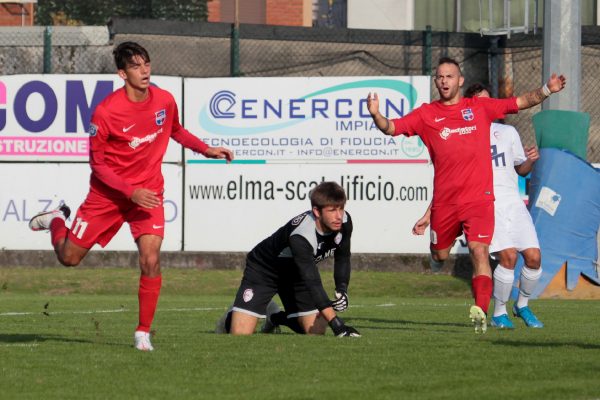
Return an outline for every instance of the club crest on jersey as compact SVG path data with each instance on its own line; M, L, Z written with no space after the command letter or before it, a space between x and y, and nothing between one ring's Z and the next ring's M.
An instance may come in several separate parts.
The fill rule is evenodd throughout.
M250 289L246 289L243 293L243 299L246 303L252 300L253 296L254 296L253 289L249 288Z
M93 136L92 137L97 135L97 129L98 129L97 125L90 123L90 125L88 131L89 136Z
M469 121L473 120L474 119L474 115L471 108L469 108L461 110L462 115L464 120Z
M155 121L158 126L163 125L164 121L166 117L166 111L167 110L163 109L156 112L155 113Z
M340 232L338 232L334 239L334 242L337 244L335 245L339 245L342 239L342 233Z

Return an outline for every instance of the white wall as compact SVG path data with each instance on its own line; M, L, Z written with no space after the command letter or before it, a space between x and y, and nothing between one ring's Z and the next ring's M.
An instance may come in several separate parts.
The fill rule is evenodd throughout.
M414 0L348 0L348 28L367 29L409 30L414 30Z

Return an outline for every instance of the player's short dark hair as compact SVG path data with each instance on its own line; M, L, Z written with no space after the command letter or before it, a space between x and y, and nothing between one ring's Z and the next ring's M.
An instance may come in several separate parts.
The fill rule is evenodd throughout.
M438 67L442 65L443 64L452 64L456 66L458 69L461 76L462 74L461 68L458 62L452 58L448 57L443 57L441 58L440 58L438 63Z
M476 96L485 90L486 91L491 94L491 91L488 86L481 83L475 83L471 85L465 90L464 96L468 98L474 97Z
M338 183L330 181L322 182L310 191L310 196L311 206L320 209L327 206L344 206L346 202L346 195L344 190Z
M117 69L121 70L126 68L128 62L131 62L132 58L136 56L140 56L145 62L150 62L150 58L148 53L146 49L138 43L129 41L121 43L113 50L113 54L115 62Z

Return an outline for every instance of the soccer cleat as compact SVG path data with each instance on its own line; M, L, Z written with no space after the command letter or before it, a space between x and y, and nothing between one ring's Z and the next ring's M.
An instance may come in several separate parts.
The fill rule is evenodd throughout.
M71 213L70 209L65 203L61 203L57 208L51 211L43 212L39 213L32 218L29 223L29 228L34 231L48 230L53 219L56 218L68 219Z
M271 319L271 316L281 311L280 307L275 302L271 300L267 306L265 322L263 324L260 331L262 333L273 333L277 334L282 332L279 325L274 324Z
M136 331L134 335L134 347L139 350L144 351L152 351L154 350L150 340L150 333L148 332L140 331Z
M540 321L539 321L535 315L528 306L523 307L519 309L516 304L513 307L513 312L514 316L521 318L525 322L526 326L534 328L543 328L544 324Z
M487 330L487 319L486 315L480 307L474 304L470 309L470 319L474 324L474 328L476 333L485 333Z
M502 329L514 329L514 326L511 320L509 319L507 314L503 314L499 316L494 316L491 318L490 325L497 328Z

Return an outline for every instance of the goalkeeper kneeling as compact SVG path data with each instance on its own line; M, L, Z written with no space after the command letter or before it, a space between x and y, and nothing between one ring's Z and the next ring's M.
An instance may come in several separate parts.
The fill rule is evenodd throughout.
M236 335L249 335L255 332L259 318L267 318L261 331L266 333L276 331L280 325L287 326L299 334L325 334L328 325L337 337L356 337L361 335L356 329L346 324L335 314L348 308L348 288L351 268L350 257L350 242L352 231L352 222L350 216L345 210L346 196L342 187L334 182L322 182L310 192L311 209L291 219L274 233L254 247L247 255L244 274L233 305L217 325L217 333L230 333ZM334 258L335 300L330 300L323 286L317 266L319 262L330 257ZM279 295L285 311L279 311L279 307L272 301L275 294Z

